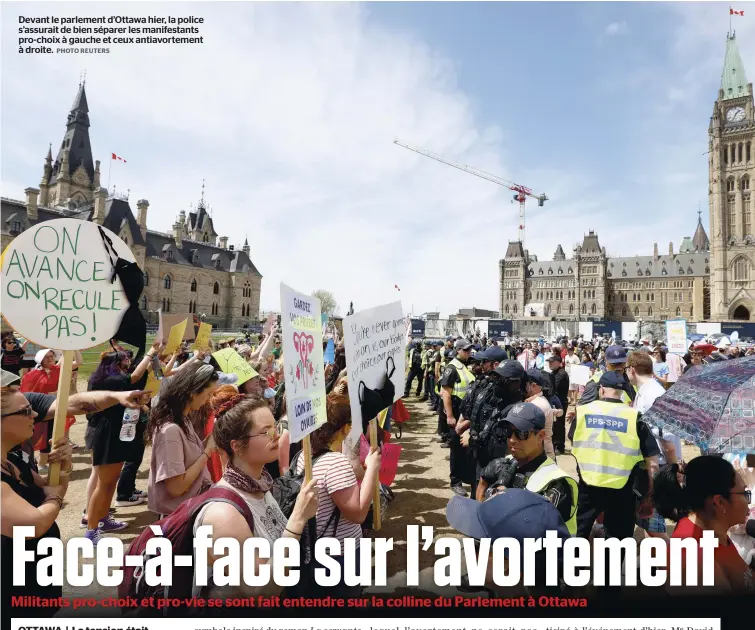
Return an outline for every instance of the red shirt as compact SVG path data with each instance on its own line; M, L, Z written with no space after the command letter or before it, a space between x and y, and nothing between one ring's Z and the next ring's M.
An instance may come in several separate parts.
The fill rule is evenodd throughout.
M22 392L30 392L56 395L60 376L60 366L56 364L50 368L49 373L43 369L37 369L29 370L22 378L20 388ZM37 421L35 425L32 441L35 450L41 450L45 448L45 444L47 440L48 430L47 425L43 422ZM65 430L68 431L76 421L75 416L66 416Z
M739 554L735 545L727 538L728 544L724 546L719 545L714 551L714 559L716 563L725 574L734 591L754 590L752 569L750 569ZM703 529L686 517L679 521L671 538L692 538L700 541L703 535ZM702 572L702 550L698 551L698 567Z

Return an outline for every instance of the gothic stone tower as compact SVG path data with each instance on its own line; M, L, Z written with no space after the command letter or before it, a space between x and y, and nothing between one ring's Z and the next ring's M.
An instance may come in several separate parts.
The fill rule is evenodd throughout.
M755 320L755 231L753 227L755 210L752 204L752 183L755 179L755 108L753 104L753 85L747 81L734 34L727 35L726 51L721 84L709 128L709 203L712 264L711 291L711 319L720 321L733 320Z
M81 83L67 120L67 128L54 163L52 161L52 152L50 147L47 155L40 185L40 205L51 207L63 204L69 199L81 205L93 201L94 191L100 187L100 161L93 162L89 133L89 112L84 83Z

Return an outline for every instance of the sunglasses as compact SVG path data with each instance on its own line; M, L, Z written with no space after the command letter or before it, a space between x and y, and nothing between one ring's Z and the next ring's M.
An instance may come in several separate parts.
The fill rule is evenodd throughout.
M4 418L9 416L18 415L32 416L34 412L31 406L26 407L22 408L13 412L6 413L1 415L0 418Z
M266 436L271 441L280 436L280 432L275 425L264 432L256 434L251 434L246 437L250 439L256 437L262 436Z
M507 438L514 436L518 440L523 441L528 439L531 434L536 434L536 431L522 431L517 429L511 426L505 428L504 432Z

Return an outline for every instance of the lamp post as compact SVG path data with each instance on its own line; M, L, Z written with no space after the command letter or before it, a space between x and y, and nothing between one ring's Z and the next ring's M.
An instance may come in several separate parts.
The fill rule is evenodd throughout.
M642 338L642 325L643 321L641 317L638 320L638 326L637 341L641 342Z

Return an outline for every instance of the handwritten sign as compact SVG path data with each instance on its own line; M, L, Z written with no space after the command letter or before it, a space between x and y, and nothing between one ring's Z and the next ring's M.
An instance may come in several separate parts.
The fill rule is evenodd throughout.
M323 355L320 301L314 297L298 293L281 282L281 308L282 316L284 369L289 427L292 442L298 442L327 421L325 402L326 398Z
M350 439L352 445L363 434L368 422L377 416L379 412L401 398L405 373L405 357L404 346L407 323L399 301L359 312L344 319L344 344L346 356L349 395L352 413L352 428ZM385 392L393 389L389 400L371 395L378 391ZM376 400L381 402L376 407Z
M202 323L199 328L194 345L194 349L201 350L207 350L209 347L210 338L211 338L212 325L208 323Z
M23 232L12 241L2 256L2 301L3 315L14 329L39 345L64 350L81 350L108 341L117 333L123 316L129 305L118 277L111 282L113 268L96 223L67 218L41 222ZM121 259L134 262L134 257L128 246L111 231L102 228L113 244L113 248Z
M187 325L187 320L184 320L176 324L171 327L167 342L165 347L164 352L167 355L173 354L176 350L178 350L183 340Z
M688 344L687 341L687 324L685 319L666 320L666 333L668 352L675 354L679 354L684 355L687 351Z
M335 345L333 339L329 339L326 348L324 352L324 364L329 365L334 364L335 356Z
M222 372L229 374L236 374L238 377L236 384L239 387L247 381L259 375L244 358L231 348L226 348L216 352L212 355L217 362Z

